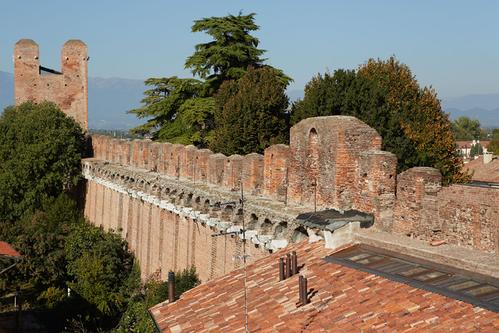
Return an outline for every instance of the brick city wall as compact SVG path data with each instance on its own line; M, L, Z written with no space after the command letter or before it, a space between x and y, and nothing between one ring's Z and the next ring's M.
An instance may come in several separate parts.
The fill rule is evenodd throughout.
M87 161L93 174L100 174L98 178L87 177L86 213L91 222L109 229L120 230L138 256L144 274L151 274L161 267L162 277L168 269L179 269L195 263L204 279L212 278L236 267L234 257L240 255L240 236L210 237L213 233L231 231L241 218L239 198L242 183L248 201L244 215L253 248L249 246L255 258L307 236L311 237L315 230L301 230L294 220L297 214L323 208L354 209L374 214L375 220L374 229L418 238L427 241L437 240L482 251L498 253L498 225L499 219L497 190L458 185L442 188L440 172L432 168L413 168L396 175L396 156L380 150L381 138L374 130L355 118L334 116L307 119L291 128L290 146L279 144L267 148L263 155L257 154L227 156L191 146L154 142L147 140L123 140L97 135L92 136L94 158ZM154 197L156 191L167 190L169 203L199 212L204 218L183 215L174 210L159 209L153 205L165 195L159 193L154 200L135 199L131 193L138 190ZM127 190L120 194L107 185L102 188L102 182L95 184L96 179L105 179L112 184L127 182ZM230 209L222 206L222 202L231 202ZM209 262L208 268L196 264ZM191 189L172 188L181 185Z
M233 191L239 191L242 182L244 191L249 194L264 197L291 205L312 209L317 208L357 209L374 214L380 228L390 224L396 185L396 155L380 150L381 138L374 130L354 117L342 116L309 118L291 128L291 138L289 146L281 144L271 146L265 150L264 155L254 153L243 156L237 155L228 156L213 153L209 150L169 143L159 143L146 140L136 140L130 141L95 135L92 139L93 153L95 158L138 168L146 169L170 176L218 186Z
M15 100L17 104L27 101L41 102L47 100L55 103L60 107L63 112L72 117L81 125L84 130L88 130L88 72L87 68L88 58L86 45L82 42L78 40L70 40L65 43L61 52L61 72L53 72L41 71L39 57L39 47L33 40L23 39L16 43L14 53Z
M462 185L454 185L446 187L441 187L441 176L439 172L432 168L419 167L410 169L398 175L396 204L394 209L393 232L429 241L446 241L447 243L492 253L499 253L499 189Z

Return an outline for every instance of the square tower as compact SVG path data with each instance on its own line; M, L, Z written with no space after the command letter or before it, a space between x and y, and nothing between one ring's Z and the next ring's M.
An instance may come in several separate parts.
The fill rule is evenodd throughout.
M61 52L61 72L40 66L39 57L39 47L33 40L23 39L16 42L14 53L15 103L19 104L28 101L38 103L44 101L51 101L58 105L63 112L77 121L84 130L88 130L88 58L86 45L81 40L70 40L65 43Z

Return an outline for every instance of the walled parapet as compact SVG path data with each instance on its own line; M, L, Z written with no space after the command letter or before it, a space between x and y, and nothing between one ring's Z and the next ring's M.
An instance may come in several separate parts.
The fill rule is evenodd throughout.
M436 199L438 203L438 220L433 216L428 216L434 220L427 225L434 227L432 231L437 230L437 236L446 240L448 243L489 252L494 252L499 255L499 190L492 188L473 187L462 185L454 185L442 188L438 193Z
M224 175L225 163L227 158L224 154L219 153L208 156L208 183L216 185L223 185Z
M498 252L498 225L499 221L497 189L487 189L456 185L442 188L440 174L437 169L421 167L412 168L396 176L397 161L395 155L380 150L381 138L372 128L352 117L321 117L302 121L292 128L290 146L279 144L266 148L264 156L257 154L226 156L222 154L213 154L210 150L168 143L155 143L145 140L125 141L97 135L92 137L94 157L105 161L134 167L169 178L173 182L192 182L196 187L231 193L235 196L243 183L245 194L267 205L312 211L315 205L318 210L333 208L340 211L354 209L374 215L374 229L431 241L436 239L482 251ZM229 220L237 225L242 219L233 206L217 207L212 199L190 198L184 202L189 207L202 203L194 200L209 200L199 211L209 212L213 218ZM288 229L283 221L276 224L251 215L244 217L249 229L260 227L262 238L268 230L275 229L277 237L284 237L281 231ZM169 191L167 196L171 201L184 200L182 196L177 198L179 192ZM294 230L291 239L296 240L304 234ZM148 186L162 189L153 180Z
M231 190L239 190L241 181L243 161L243 157L239 155L232 155L225 159L224 163L223 182L223 186Z
M321 207L333 207L339 209L349 209L353 208L355 200L359 195L358 190L358 171L361 153L372 150L379 151L381 146L381 138L375 130L354 117L344 116L307 118L291 128L290 137L290 147L288 201L298 204Z
M244 191L253 195L257 195L261 194L263 186L264 174L264 158L262 155L255 153L246 155L243 159L242 172L241 176L244 189Z
M394 211L394 217L393 232L409 235L414 233L419 234L426 233L421 230L418 231L419 227L427 223L423 216L424 212L429 210L436 215L436 202L431 202L425 199L432 197L436 198L436 196L441 187L441 174L437 169L425 167L417 167L406 170L397 176L397 199ZM423 227L431 230L431 228Z
M353 207L361 211L371 213L374 215L376 222L375 227L385 231L390 231L393 220L393 209L395 201L396 186L395 179L396 179L397 159L396 155L388 152L375 150L360 153L360 156L357 178L357 194L354 199Z
M269 197L281 201L285 201L286 199L288 187L288 161L290 157L290 150L288 145L278 144L267 148L264 153L264 194Z
M88 58L86 45L78 40L70 40L65 43L61 51L61 72L41 67L39 61L39 47L33 40L23 39L16 43L14 51L15 100L17 104L27 101L39 102L50 101L58 105L63 112L77 121L84 130L88 130Z
M208 174L208 165L209 157L213 154L210 150L206 149L201 149L196 151L195 162L195 169L194 174L196 182L197 181L203 182L207 182Z
M197 149L196 147L192 145L187 145L189 146L186 146L181 157L181 162L180 177L182 177L188 179L193 179L194 177L196 165L196 160L195 158L197 154Z
M446 187L441 187L441 175L438 170L431 168L417 167L408 170L398 175L397 194L393 222L393 232L429 241L442 241L460 246L487 252L499 253L499 195L497 189L462 185L454 185Z

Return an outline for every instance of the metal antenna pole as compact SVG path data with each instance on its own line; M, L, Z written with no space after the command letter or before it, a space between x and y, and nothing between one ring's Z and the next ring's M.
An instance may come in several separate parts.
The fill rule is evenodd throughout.
M244 306L245 326L245 333L249 333L248 313L247 298L247 281L246 258L246 239L245 232L244 205L244 198L243 183L241 180L240 184L241 190L241 197L242 221L242 225L243 231L242 229L243 237L243 258L244 280Z

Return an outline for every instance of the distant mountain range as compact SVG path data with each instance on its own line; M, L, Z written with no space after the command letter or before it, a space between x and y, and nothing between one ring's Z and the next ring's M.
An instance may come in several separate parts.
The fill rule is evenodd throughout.
M142 80L115 78L89 78L89 124L91 129L129 129L144 122L133 115L125 113L129 110L138 107L146 89ZM444 111L450 114L452 120L462 115L477 119L484 127L499 127L499 93L494 94L468 95L442 101ZM14 89L13 74L0 71L0 110L14 103ZM303 90L288 90L291 102L303 97Z

